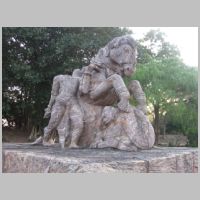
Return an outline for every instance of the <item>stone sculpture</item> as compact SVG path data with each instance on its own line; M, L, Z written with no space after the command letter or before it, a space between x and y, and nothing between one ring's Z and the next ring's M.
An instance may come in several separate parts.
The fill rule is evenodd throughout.
M53 83L49 104L45 111L44 117L47 118L51 116L47 127L44 128L44 143L48 138L49 134L55 129L57 129L59 136L59 141L63 149L64 147L66 138L69 137L69 132L71 132L71 142L70 147L77 147L77 143L80 135L83 129L83 114L78 102L77 95L78 88L79 86L79 82L78 78L74 78L68 75L59 75L54 78Z
M48 125L44 130L44 137L39 141L43 140L43 144L45 145L52 130L57 129L61 146L63 149L66 142L70 140L68 147L102 148L109 147L115 148L123 150L135 151L139 149L150 149L153 145L155 140L155 136L153 128L146 115L146 98L139 81L133 80L127 88L122 78L125 76L130 76L135 72L136 58L136 43L131 36L123 36L115 38L104 47L100 49L96 55L91 61L89 65L80 69L75 69L72 76L66 75L59 75L54 78L50 101L45 113L44 117L51 117ZM131 96L137 101L138 105L134 107L129 104L129 100ZM38 144L38 140L32 144Z

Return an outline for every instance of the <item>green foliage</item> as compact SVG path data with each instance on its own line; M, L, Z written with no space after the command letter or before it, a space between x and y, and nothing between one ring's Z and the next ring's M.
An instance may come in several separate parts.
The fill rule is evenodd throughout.
M198 146L198 115L196 105L193 103L195 102L179 102L178 104L174 105L172 105L168 108L166 117L167 119L167 131L169 132L175 130L178 132L183 133L188 136L190 146Z
M166 123L168 132L173 131L177 131L188 136L190 145L193 146L197 146L197 137L198 133L197 128L197 89L198 81L196 68L189 67L183 64L179 56L179 53L176 47L166 42L162 33L158 31L150 31L143 39L139 41L138 60L137 70L135 75L131 79L139 80L144 90L147 97L147 102L150 109L149 112L154 116L154 126L157 137L160 133L161 125L161 120ZM127 83L130 80L126 80Z
M6 118L9 122L14 121L19 128L24 128L30 131L32 126L43 126L46 122L42 119L44 110L47 105L49 100L52 81L54 76L66 72L70 74L76 68L80 68L88 64L92 56L103 46L114 37L130 33L127 29L123 29L115 27L107 28L97 28L93 27L89 28L85 27L73 28L52 28L49 27L45 28L3 28L2 30L3 35L2 39L3 49L3 66L2 70L3 74L3 118Z

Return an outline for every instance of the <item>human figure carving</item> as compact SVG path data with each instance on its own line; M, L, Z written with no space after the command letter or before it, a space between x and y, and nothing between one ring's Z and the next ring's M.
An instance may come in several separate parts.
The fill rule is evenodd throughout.
M50 100L48 106L45 110L44 118L51 116L48 125L44 129L43 145L48 145L48 140L51 132L55 129L57 129L59 137L59 142L63 149L65 144L65 140L71 135L71 142L69 147L74 148L78 147L77 143L81 133L83 129L83 117L82 113L77 97L77 93L79 85L79 79L68 75L59 75L54 77Z

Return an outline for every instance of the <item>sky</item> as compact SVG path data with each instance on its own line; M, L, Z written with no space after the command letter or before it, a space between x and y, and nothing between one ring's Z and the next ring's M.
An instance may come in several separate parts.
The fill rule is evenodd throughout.
M180 52L181 58L182 58L184 63L190 66L193 66L197 67L198 65L198 28L196 27L129 27L133 32L133 38L135 39L139 39L143 37L149 30L157 30L159 29L160 31L165 33L165 39L172 44L177 46Z

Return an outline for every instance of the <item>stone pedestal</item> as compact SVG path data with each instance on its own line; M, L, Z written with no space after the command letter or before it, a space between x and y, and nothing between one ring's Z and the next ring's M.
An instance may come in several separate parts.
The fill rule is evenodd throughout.
M57 146L51 147L35 146L31 146L28 144L17 144L3 143L3 173L72 173L95 172L114 172L149 173L198 173L198 149L195 148L173 147L152 148L151 150L144 150L136 152L130 152L111 149L68 149L62 150Z

